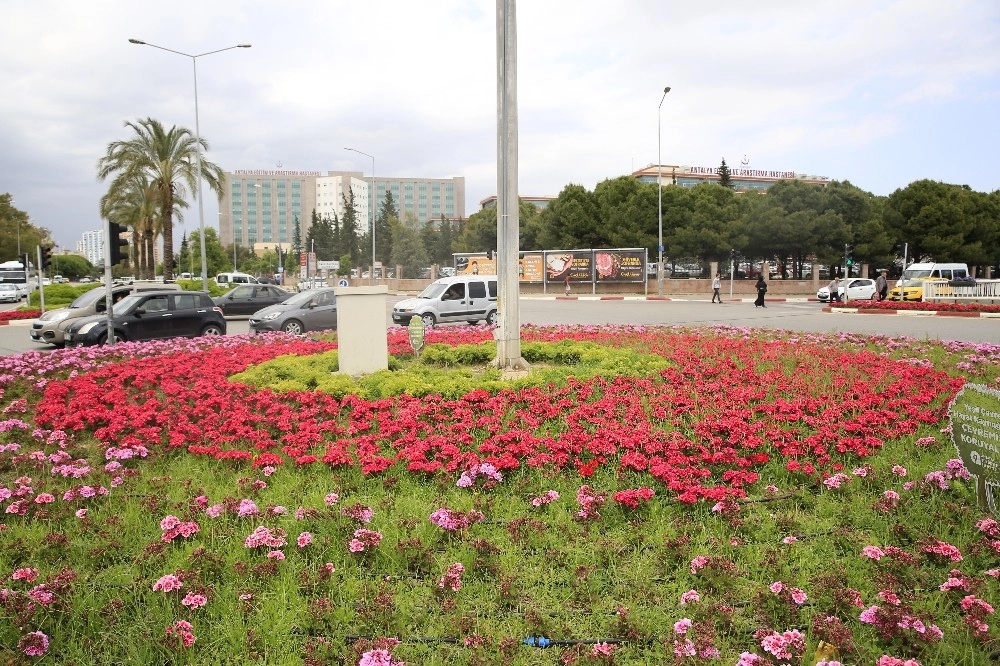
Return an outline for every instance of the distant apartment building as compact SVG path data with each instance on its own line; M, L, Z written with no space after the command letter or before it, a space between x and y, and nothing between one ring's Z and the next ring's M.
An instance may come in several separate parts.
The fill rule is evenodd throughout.
M104 235L103 230L91 230L83 233L80 241L76 245L76 253L84 257L94 266L104 266ZM129 244L128 252L131 256L134 251L133 233L130 231L123 234L122 238L127 240ZM157 264L161 263L163 255L161 246L157 243L154 247L154 259Z
M306 237L314 210L319 216L336 214L339 219L344 218L344 202L353 190L358 232L364 232L370 223L372 211L377 212L385 200L386 192L390 192L401 220L411 214L421 223L444 216L448 218L465 218L465 178L461 177L443 179L376 177L373 193L372 180L361 172L268 170L235 170L224 174L224 188L219 217L220 242L224 245L236 244L250 248L274 245L288 246L292 242L294 226L298 223L303 241Z
M664 186L674 184L684 187L692 187L705 182L720 182L718 167L706 167L682 165L651 165L630 174L642 182L655 183L660 179ZM733 189L738 192L766 190L781 180L793 179L822 186L828 185L830 181L827 177L802 174L792 171L752 169L744 167L729 167L730 181Z
M519 196L520 200L524 202L530 203L535 206L538 210L543 210L557 197L545 196ZM488 208L496 208L498 199L497 195L492 195L480 201L480 210L484 210Z
M85 257L90 263L96 266L104 264L103 245L103 241L104 237L103 230L91 230L83 233L81 240L77 245L78 253Z

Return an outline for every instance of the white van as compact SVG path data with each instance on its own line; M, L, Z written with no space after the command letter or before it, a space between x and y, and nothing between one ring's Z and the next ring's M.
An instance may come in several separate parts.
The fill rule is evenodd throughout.
M443 278L432 282L419 296L401 301L393 307L392 318L394 323L408 325L413 316L421 317L425 326L430 327L438 323L455 322L464 322L475 324L484 319L490 326L497 323L497 276L462 275L457 277Z
M217 275L215 279L216 283L220 286L227 287L231 287L240 284L257 284L258 280L254 277L248 274L236 272L225 272Z
M889 292L889 300L921 301L923 297L923 282L928 281L947 281L959 278L965 278L969 276L968 266L964 263L914 263L904 269L902 277L894 288Z

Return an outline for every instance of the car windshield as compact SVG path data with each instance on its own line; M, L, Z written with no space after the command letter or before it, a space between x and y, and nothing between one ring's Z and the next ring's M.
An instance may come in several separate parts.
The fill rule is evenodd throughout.
M123 313L129 311L135 307L137 303L143 300L143 295L134 294L126 297L114 305L114 311L117 313Z
M107 295L105 290L98 287L87 292L77 297L69 306L71 308L81 308L88 307Z
M296 294L282 302L282 305L286 305L296 307L301 307L307 304L316 297L317 292L313 290L314 291L304 291Z
M438 297L444 292L448 285L447 284L435 282L430 285L419 294L418 298L425 299L432 299Z
M930 276L931 272L929 269L908 269L903 272L903 279L907 280L911 280L925 278Z

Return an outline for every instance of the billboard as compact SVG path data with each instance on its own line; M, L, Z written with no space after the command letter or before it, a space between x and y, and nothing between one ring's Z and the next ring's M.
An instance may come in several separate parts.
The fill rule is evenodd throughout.
M590 250L574 250L570 251L545 252L546 278L548 282L593 282L593 264L594 252Z
M644 282L646 278L646 251L641 249L631 249L629 250L598 250L594 252L595 278L596 282Z

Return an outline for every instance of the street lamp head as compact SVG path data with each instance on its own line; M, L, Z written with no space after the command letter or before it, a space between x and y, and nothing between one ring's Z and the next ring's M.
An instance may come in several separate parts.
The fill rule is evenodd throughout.
M664 94L669 93L671 89L672 88L668 86L664 88Z
M250 44L238 44L237 47L240 48L251 48L252 45Z
M143 45L147 44L144 41L132 38L129 38L129 42L133 44Z

